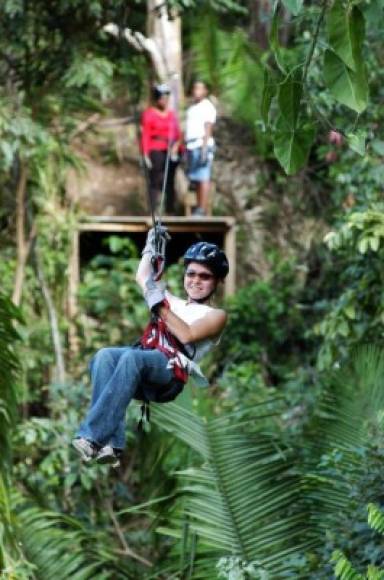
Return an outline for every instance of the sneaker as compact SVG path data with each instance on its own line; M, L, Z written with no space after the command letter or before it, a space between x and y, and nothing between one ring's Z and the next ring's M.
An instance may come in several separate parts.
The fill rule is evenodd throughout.
M193 209L192 214L193 217L202 217L206 216L206 214L202 207L197 206L197 207Z
M119 457L122 452L116 451L111 445L106 445L99 450L96 456L97 463L104 464L109 464L113 467L116 468L120 466L120 462Z
M88 462L96 457L98 451L98 447L91 441L83 437L79 437L72 440L72 445L78 453L84 462Z

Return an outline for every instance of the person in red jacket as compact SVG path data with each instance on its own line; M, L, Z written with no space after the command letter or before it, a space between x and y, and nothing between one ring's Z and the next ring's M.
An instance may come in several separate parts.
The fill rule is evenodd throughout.
M176 113L168 108L170 91L168 85L162 84L153 86L152 95L152 105L143 112L141 120L141 145L144 161L149 174L149 193L153 209L157 207L162 189L166 167L168 149L170 154L165 191L166 195L165 209L168 214L175 212L175 194L174 183L175 173L179 158L179 151L181 139L181 132Z

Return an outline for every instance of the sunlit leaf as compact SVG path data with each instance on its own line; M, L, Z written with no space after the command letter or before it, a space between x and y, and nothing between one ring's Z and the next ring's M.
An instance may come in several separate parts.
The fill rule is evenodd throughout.
M354 151L358 153L359 155L364 156L366 151L366 139L367 135L365 130L361 130L355 133L349 133L347 136L347 140L350 148Z

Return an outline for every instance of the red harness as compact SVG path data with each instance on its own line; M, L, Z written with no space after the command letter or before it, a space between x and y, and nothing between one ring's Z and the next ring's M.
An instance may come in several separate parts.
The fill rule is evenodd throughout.
M175 378L185 383L188 381L188 374L181 361L180 354L181 346L175 336L169 332L164 321L160 317L156 317L147 325L141 338L140 343L143 348L156 349L164 353L169 359L173 359L173 370Z

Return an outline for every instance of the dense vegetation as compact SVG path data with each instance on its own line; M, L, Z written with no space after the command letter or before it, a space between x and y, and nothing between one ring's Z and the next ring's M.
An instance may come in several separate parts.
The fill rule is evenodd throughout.
M151 425L140 435L135 430L138 408L129 408L127 450L120 470L80 465L68 445L90 398L86 364L93 351L107 344L127 344L138 336L147 313L134 282L138 251L129 240L111 236L107 247L86 266L79 293L80 313L75 325L80 350L73 356L68 346L67 273L72 234L81 215L65 195L68 170L83 171L73 142L91 129L94 115L107 116L118 101L130 111L146 92L150 76L145 58L120 39L112 41L102 27L110 21L144 30L147 10L143 2L59 0L55 2L6 0L0 5L0 346L0 567L3 578L213 578L247 579L311 578L384 579L384 499L381 480L384 464L384 357L383 346L384 212L382 194L384 146L382 100L383 61L382 34L384 3L380 0L303 2L298 0L276 2L172 2L182 13L186 79L197 73L209 80L234 124L252 134L255 167L261 167L276 205L285 192L292 212L320 224L321 235L307 248L278 244L273 216L264 215L255 226L266 228L265 258L269 265L269 274L242 287L225 303L231 318L219 352L205 363L213 385L209 393L190 388L176 403L155 408ZM181 268L174 266L168 272L171 285L178 288Z

